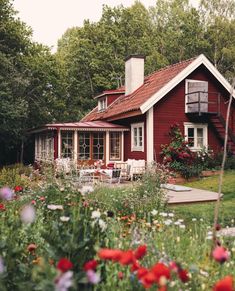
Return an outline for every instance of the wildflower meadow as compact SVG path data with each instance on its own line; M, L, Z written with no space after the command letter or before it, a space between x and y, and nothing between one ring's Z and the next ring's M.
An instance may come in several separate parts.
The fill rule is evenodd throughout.
M53 174L41 174L31 169L22 174L16 169L11 169L7 172L10 177L0 175L0 216L1 220L0 229L0 290L55 290L59 291L76 290L199 290L230 291L234 290L235 267L234 257L235 253L235 243L234 238L219 235L220 226L218 224L217 243L213 241L212 230L213 226L210 221L196 217L191 218L183 217L167 205L167 201L164 193L160 186L166 179L167 173L162 169L157 169L156 172L147 174L141 181L137 181L129 186L111 188L101 185L94 186L88 185L74 187L69 180L56 178Z

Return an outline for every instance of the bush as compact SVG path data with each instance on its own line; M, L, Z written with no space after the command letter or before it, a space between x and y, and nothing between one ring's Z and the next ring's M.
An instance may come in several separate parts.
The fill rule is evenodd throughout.
M19 185L25 188L30 184L29 177L32 171L33 170L29 167L26 167L20 164L15 164L17 165L5 167L1 170L0 171L0 187L6 186L14 188L15 186Z
M167 145L162 145L162 150L161 155L163 158L163 163L167 165L170 169L181 174L184 178L188 178L196 176L199 176L203 168L202 164L197 158L197 154L191 151L188 146L188 142L184 141L184 137L179 128L179 124L175 124L171 125L169 135L171 139L170 143Z

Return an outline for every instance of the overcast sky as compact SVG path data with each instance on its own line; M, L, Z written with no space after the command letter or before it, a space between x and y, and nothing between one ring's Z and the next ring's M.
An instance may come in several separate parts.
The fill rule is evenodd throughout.
M18 17L33 29L33 39L38 42L54 47L53 52L56 48L57 41L67 29L67 28L75 26L82 26L85 19L89 19L92 21L98 21L102 14L102 5L105 4L112 7L122 4L126 7L132 5L136 0L14 0L14 7L19 12ZM157 0L143 0L142 3L147 7L154 5ZM198 0L191 0L194 1Z

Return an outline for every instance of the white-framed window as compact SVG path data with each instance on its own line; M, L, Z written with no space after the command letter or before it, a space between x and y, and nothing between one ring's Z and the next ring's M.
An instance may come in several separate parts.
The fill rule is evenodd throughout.
M206 81L196 80L186 79L185 82L185 113L202 112L208 112L208 82Z
M107 98L105 97L101 98L99 98L98 103L98 111L102 111L106 109L107 107Z
M135 124L131 124L131 150L134 151L144 151L144 123L133 123Z
M204 123L203 124L191 123L186 123L188 122L184 123L185 135L186 140L189 144L189 147L190 149L195 151L200 150L203 148L207 148L208 146L208 124Z
M119 132L110 132L109 138L110 146L110 158L109 156L110 161L119 160L121 160L121 133Z

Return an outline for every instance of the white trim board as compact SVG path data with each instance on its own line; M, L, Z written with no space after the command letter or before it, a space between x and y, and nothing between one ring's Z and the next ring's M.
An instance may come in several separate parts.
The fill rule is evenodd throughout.
M140 109L142 113L143 114L149 110L152 107L159 101L169 92L195 70L201 65L203 64L212 74L223 86L228 92L231 92L231 86L228 82L222 75L213 65L203 54L200 54L196 59L177 75L151 97L144 103L140 106ZM232 94L235 99L235 91L233 88L233 92Z

